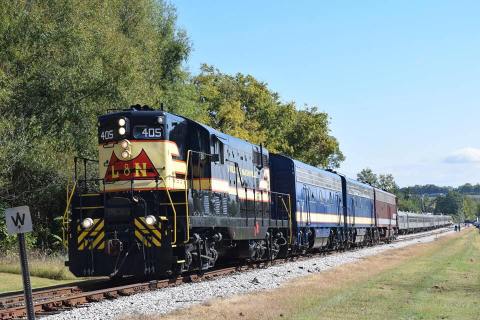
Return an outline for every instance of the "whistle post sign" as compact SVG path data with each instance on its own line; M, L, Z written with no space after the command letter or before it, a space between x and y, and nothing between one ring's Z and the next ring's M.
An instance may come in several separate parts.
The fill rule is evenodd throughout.
M5 215L7 227L8 234L16 234L30 232L32 231L32 222L29 207L27 206L19 206L21 207L9 208L5 210Z
M27 318L30 320L35 320L35 313L33 301L31 285L28 264L25 241L25 237L24 233L31 232L32 230L32 222L29 207L27 206L21 206L19 207L9 208L5 210L5 215L8 234L18 234L19 248L23 282Z

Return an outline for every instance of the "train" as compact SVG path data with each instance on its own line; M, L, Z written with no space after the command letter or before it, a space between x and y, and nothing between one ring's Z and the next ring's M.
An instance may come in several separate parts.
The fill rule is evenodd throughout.
M397 215L397 219L398 231L399 234L405 234L431 230L440 227L453 224L453 221L451 217L446 215L434 215L430 213L428 214L420 214L411 212L407 212L399 211Z
M152 277L172 276L188 272L202 272L224 263L236 261L265 261L303 254L316 250L340 250L392 241L399 233L417 231L411 214L398 213L396 196L333 171L317 168L284 155L271 153L264 147L237 138L185 117L146 106L135 105L123 110L112 110L98 118L98 159L75 157L74 186L66 204L71 208L68 218L68 268L77 277L107 276L112 278L125 276ZM449 216L444 217L426 228L446 226L452 222Z

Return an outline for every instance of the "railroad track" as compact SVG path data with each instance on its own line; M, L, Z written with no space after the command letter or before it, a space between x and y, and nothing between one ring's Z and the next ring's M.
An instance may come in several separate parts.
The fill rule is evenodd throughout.
M89 303L131 295L138 293L170 287L185 283L211 279L217 277L259 267L267 263L263 263L253 266L249 265L234 267L229 267L206 272L202 275L194 274L180 276L174 279L164 279L139 282L132 279L128 279L119 284L119 281L114 282L109 279L81 282L75 285L61 286L39 290L34 290L33 295L35 315L44 316L57 313L77 307L80 307ZM16 292L0 295L0 319L21 319L27 316L24 304L24 299L23 292Z
M452 230L452 228L451 228L445 227L447 228L438 229L430 231L412 234L408 234L399 236L398 238L393 241L396 242L411 240L428 236L441 234Z
M287 263L292 260L309 259L316 255L309 254L308 256L291 258L237 266L232 266L206 272L201 275L195 274L183 275L173 279L166 279L147 281L142 282L132 278L121 281L115 281L108 279L89 280L63 286L58 286L44 289L34 290L33 295L35 314L39 316L44 316L57 313L74 308L83 306L90 303L97 302L108 299L114 299L123 296L128 296L133 294L175 286L185 283L207 280L243 271L259 268L266 267L272 264ZM0 294L0 320L26 318L26 313L23 292L19 292ZM422 233L402 236L394 241L396 242L410 240L443 233L451 229L442 229ZM323 252L319 254L335 254L335 251L331 252Z

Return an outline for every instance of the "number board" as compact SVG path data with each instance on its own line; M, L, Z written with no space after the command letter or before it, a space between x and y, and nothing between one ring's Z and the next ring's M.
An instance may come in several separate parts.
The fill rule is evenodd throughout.
M102 130L99 134L101 140L104 141L112 140L114 138L113 129L109 130Z
M133 135L135 139L161 139L163 135L163 130L161 127L141 126L135 126L133 131Z

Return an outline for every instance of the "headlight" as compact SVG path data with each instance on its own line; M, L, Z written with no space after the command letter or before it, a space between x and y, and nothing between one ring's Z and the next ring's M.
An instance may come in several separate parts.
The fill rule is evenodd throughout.
M124 127L120 127L118 130L118 132L120 135L124 135L126 133L126 129Z
M93 219L89 218L85 218L87 219L84 219L81 223L82 228L84 229L88 229L93 226L94 222Z
M130 152L128 150L124 150L121 154L122 158L123 158L125 159L130 157Z
M127 121L123 118L120 118L118 121L118 125L121 126L125 126L126 122Z
M149 225L154 225L157 221L157 219L152 215L148 215L145 219L146 224Z
M130 144L128 140L122 140L120 144L123 149L127 149L129 145Z

